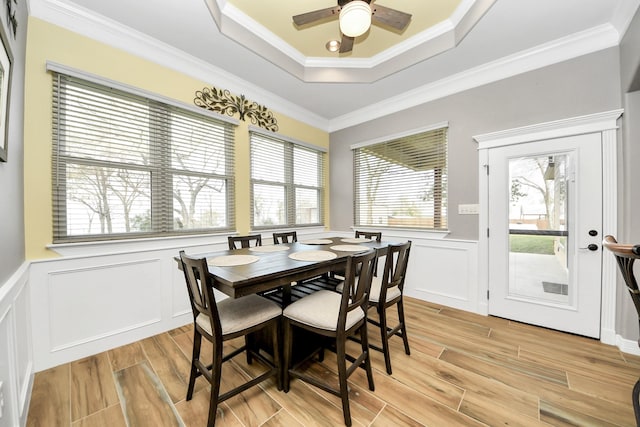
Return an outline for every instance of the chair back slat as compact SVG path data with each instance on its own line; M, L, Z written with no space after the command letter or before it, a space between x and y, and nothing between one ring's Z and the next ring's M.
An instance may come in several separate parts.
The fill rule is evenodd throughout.
M297 242L297 232L295 231L291 231L289 232L274 232L273 235L273 243L276 244L280 244Z
M373 239L378 242L381 242L382 236L382 232L376 232L360 231L356 230L355 233L355 238L359 238L364 237L364 238Z
M407 241L406 243L398 244L390 244L387 248L385 263L381 283L379 301L386 301L387 290L397 286L400 291L403 292L411 245L411 241Z
M194 322L200 313L204 315L210 319L213 336L222 335L221 328L221 324L211 281L208 272L208 268L206 258L194 258L186 255L184 251L180 251L180 258L194 317Z
M233 250L241 248L247 248L251 247L262 246L262 240L260 234L253 234L255 235L237 236L229 236L228 241L229 249Z
M348 257L345 273L345 280L343 288L340 312L338 320L338 330L344 330L346 323L347 315L355 309L360 308L366 313L369 299L369 294L375 269L376 251L373 249L363 253L354 255Z

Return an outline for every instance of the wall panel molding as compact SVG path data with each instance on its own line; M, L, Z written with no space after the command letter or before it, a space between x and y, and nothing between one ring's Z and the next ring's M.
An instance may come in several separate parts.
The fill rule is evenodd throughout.
M26 420L33 381L34 370L30 323L31 313L30 300L29 263L24 262L6 283L0 284L0 361L0 380L3 384L3 394L4 404L2 425L26 426Z

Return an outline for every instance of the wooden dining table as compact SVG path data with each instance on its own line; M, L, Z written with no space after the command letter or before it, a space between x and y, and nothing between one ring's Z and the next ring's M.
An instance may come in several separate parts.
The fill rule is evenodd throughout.
M383 256L389 244L395 242L339 237L303 240L279 245L237 249L198 254L197 256L206 257L208 261L209 271L213 279L213 286L220 291L233 298L264 292L282 287L290 291L291 283L300 281L322 275L333 271L344 270L348 257L354 254L371 249L379 249L379 256ZM321 251L323 256L327 252L335 254L335 258L322 260L302 261L290 257L293 253L295 258L302 252ZM221 264L225 264L229 261L233 264L233 256L241 255L240 260L249 258L253 261L242 265L219 265L215 260L220 260ZM359 252L355 246L362 247Z

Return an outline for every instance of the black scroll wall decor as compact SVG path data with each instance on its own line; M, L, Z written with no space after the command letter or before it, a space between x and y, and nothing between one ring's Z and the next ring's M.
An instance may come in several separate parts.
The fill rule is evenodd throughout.
M252 124L257 125L263 128L275 132L279 131L277 121L272 112L265 107L253 101L247 100L244 95L237 96L231 94L229 90L225 90L212 87L201 90L196 91L196 96L194 100L195 105L220 114L224 114L231 116L239 115L239 119L245 121L249 119Z

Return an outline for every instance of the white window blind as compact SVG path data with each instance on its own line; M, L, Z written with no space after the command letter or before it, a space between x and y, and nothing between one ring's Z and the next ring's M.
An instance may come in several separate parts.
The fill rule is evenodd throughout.
M142 237L229 230L234 227L233 125L198 113L60 73L53 73L53 242Z
M250 135L251 153L251 207L253 229L266 228L284 228L294 226L310 226L323 224L324 171L324 151L309 146L292 142L259 132L252 131Z
M374 226L447 230L447 126L379 143L354 148L354 175L355 179L354 220L356 226Z

